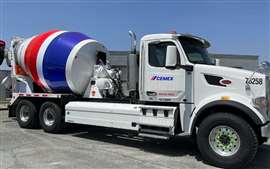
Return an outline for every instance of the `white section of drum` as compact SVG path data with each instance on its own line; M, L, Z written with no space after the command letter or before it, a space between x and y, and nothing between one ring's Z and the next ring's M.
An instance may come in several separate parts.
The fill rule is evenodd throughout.
M15 55L15 59L17 64L21 65L22 59L21 61L20 57L22 54L22 50L23 46L24 45L20 44L17 50ZM22 43L23 43L23 42L22 41Z
M82 41L75 46L72 50L68 57L68 58L65 71L66 71L66 77L67 83L71 90L75 93L80 94L82 95L90 81L90 79L93 75L94 66L96 63L96 56L98 51L101 51L107 53L107 50L100 44L95 40L91 39L87 39Z
M53 40L58 36L63 33L68 32L66 31L58 31L60 32L56 32L49 36L42 44L38 52L36 67L38 76L40 81L45 88L49 91L51 91L51 90L46 81L44 77L43 70L43 61L45 53L48 47Z
M29 44L32 40L32 39L36 37L37 36L33 36L33 37L27 39L23 41L20 45L18 49L17 57L16 58L16 62L22 67L24 71L27 71L26 66L24 61L25 55L26 50Z

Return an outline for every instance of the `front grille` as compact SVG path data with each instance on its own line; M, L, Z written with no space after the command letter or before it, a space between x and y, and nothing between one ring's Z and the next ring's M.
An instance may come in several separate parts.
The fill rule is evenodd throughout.
M266 79L266 91L267 105L267 109L268 115L270 118L270 77L267 76Z

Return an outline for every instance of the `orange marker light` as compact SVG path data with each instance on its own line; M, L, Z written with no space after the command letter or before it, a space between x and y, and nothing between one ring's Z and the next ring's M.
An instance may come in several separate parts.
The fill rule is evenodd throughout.
M221 100L230 100L230 96L223 96L222 95Z
M21 75L26 76L26 74L24 70L23 70L21 66L16 64L15 67L15 72L17 75Z

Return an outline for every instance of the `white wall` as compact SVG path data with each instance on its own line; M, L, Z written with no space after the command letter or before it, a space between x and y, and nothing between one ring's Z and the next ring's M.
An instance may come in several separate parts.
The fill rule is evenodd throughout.
M223 66L227 66L232 67L245 69L254 71L255 70L256 70L259 63L258 64L258 60L244 59L245 58L241 59L232 59L222 58L224 59L220 59L220 65Z

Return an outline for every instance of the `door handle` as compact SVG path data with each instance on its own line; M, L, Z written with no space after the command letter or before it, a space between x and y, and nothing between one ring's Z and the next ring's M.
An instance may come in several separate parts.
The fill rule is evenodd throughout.
M147 96L157 96L157 93L152 91L148 91L146 92Z

